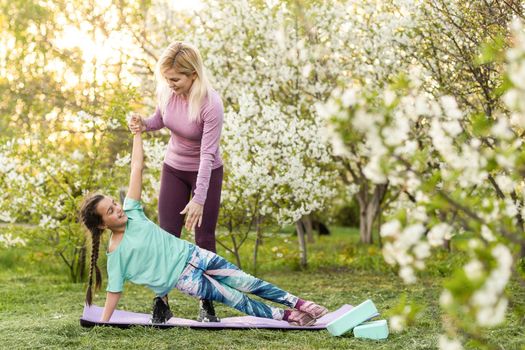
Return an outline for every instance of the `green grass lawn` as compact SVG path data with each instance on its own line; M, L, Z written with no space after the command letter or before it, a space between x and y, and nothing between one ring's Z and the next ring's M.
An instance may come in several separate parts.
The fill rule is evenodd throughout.
M304 298L314 300L333 310L346 303L355 305L370 297L384 315L397 305L399 297L404 294L426 307L417 318L417 322L402 333L392 334L384 341L358 340L347 334L341 337L333 337L326 331L227 330L213 331L176 328L165 330L137 327L125 330L102 327L87 329L80 327L79 318L82 312L85 286L68 282L66 273L57 265L32 254L31 248L0 250L0 283L1 287L0 310L0 347L7 349L31 348L146 349L171 349L175 348L198 349L435 349L441 329L441 313L438 303L442 280L462 258L441 253L415 285L405 286L381 258L379 248L358 246L356 230L339 228L329 237L322 237L310 246L310 267L306 270L298 269L295 237L289 234L277 234L265 240L260 253L258 276ZM493 341L497 349L525 349L525 334L523 321L510 312L504 325L488 331L482 336ZM153 293L144 287L127 284L119 308L133 311L150 313ZM195 318L198 307L198 302L175 291L171 295L172 310L178 317ZM250 253L253 246L251 240L243 250L243 265L248 271L252 270ZM510 291L523 308L525 291L514 283ZM217 311L221 317L241 315L235 310L218 304ZM98 292L94 299L94 304L103 305L105 292ZM233 260L232 256L219 249L220 253Z

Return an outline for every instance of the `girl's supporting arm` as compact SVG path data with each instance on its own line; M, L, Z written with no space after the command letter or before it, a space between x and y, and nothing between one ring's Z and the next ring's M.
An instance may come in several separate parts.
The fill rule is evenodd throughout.
M140 201L141 197L142 185L142 174L144 166L144 160L143 143L142 139L141 132L138 132L134 134L132 155L131 160L131 168L130 181L128 190L127 197L135 200Z
M107 292L107 295L105 304L101 320L103 322L107 322L110 320L113 313L116 308L117 305L120 298L121 294L120 292L116 293L112 292Z

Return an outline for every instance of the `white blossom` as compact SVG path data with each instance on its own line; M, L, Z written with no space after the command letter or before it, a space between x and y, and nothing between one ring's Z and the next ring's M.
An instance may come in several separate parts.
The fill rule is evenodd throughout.
M0 244L7 248L15 247L19 245L25 246L27 241L19 237L14 237L10 234L9 233L7 234L0 234Z
M497 183L499 188L505 193L509 193L513 191L514 189L514 181L509 177L505 175L501 174L500 174L495 177L496 184Z
M482 326L491 327L499 324L503 321L508 302L502 293L511 276L512 260L512 255L506 246L499 244L492 249L492 255L498 263L497 267L492 270L482 287L473 294L471 298L471 303L476 309L476 321Z
M487 225L482 225L481 230L481 235L486 241L491 242L495 241L496 239L489 227L485 226Z
M447 307L451 305L453 301L453 297L450 291L446 289L445 289L441 292L439 302L442 307Z
M483 265L479 260L475 259L473 259L468 263L464 266L464 270L467 277L468 278L473 280L481 278L484 270Z
M416 282L416 278L414 274L414 272L412 268L408 266L403 266L400 270L399 274L400 276L406 284L411 284Z
M443 111L447 116L453 119L460 119L463 115L459 109L456 101L454 97L452 96L442 96L440 100Z
M0 211L0 221L6 222L10 223L15 222L16 219L12 216L10 212L6 211Z
M449 237L451 230L451 226L446 223L441 223L432 227L432 228L427 235L428 243L429 241L430 245L435 247L440 246L445 242L443 241Z
M423 241L418 242L414 248L414 250L415 256L419 259L425 259L430 256L430 245L427 243Z
M498 118L496 122L493 126L491 130L493 135L502 139L508 139L512 138L514 134L511 130L507 120L506 117L502 116Z
M389 326L392 331L397 333L403 331L405 327L405 321L403 317L399 315L393 315L389 320Z
M383 237L394 236L398 235L401 231L401 225L399 221L397 220L394 220L387 222L382 225L380 231L381 236Z
M463 350L463 346L462 346L460 341L456 339L451 339L445 335L441 335L439 338L439 349L442 350Z
M117 154L117 157L114 164L118 167L122 167L127 165L131 163L131 155L132 154L128 153L122 156L119 154Z

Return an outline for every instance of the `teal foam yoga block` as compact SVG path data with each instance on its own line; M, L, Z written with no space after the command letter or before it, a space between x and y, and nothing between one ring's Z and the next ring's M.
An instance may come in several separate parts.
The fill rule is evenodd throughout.
M331 334L335 336L339 336L354 328L356 326L369 319L377 314L377 309L374 304L371 300L367 300L328 324L327 329Z
M367 322L357 326L353 330L354 336L358 338L364 338L377 340L382 339L387 339L389 332L387 322L386 320L378 320L376 321Z

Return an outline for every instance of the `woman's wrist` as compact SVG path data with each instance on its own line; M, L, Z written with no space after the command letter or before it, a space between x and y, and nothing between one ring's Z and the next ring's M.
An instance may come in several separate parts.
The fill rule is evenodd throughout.
M204 203L201 203L201 201L197 199L197 200L194 198L196 197L192 198L191 202L192 202L199 205L203 207L204 205Z
M141 128L143 132L145 132L149 131L148 128L147 124L144 118L141 117L140 120L140 124L142 128Z

